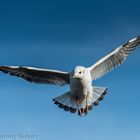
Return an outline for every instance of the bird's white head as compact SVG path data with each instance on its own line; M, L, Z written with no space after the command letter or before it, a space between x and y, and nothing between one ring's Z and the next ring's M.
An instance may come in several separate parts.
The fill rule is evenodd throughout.
M73 78L79 79L83 79L83 77L84 77L86 72L86 68L82 66L76 66L73 72Z

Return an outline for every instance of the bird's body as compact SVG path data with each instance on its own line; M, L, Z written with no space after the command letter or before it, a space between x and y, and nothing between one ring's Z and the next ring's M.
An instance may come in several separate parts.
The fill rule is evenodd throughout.
M87 106L87 110L89 105L90 106L92 105L91 99L92 101L92 91L93 93L92 87L93 89L92 85L92 81L90 73L85 67L81 66L78 66L71 72L70 77L70 90L71 98L77 102L77 104L81 104L84 100L84 99L88 99L89 103L90 104ZM81 111L79 108L79 112L81 115L80 111ZM83 108L86 109L86 107ZM85 109L84 112L86 112Z
M92 81L91 76L89 72L90 71L85 70L87 69L81 66L77 66L74 71L71 72L70 77L70 85L71 93L73 96L77 96L79 98L84 98L87 94L87 93L91 94L92 90ZM78 73L81 72L80 74ZM83 76L82 74L83 72Z
M0 66L0 71L7 73L13 76L17 76L22 78L28 81L33 83L48 84L52 84L59 85L61 86L65 84L69 84L70 86L70 91L67 92L53 99L54 103L65 110L66 111L71 111L69 112L74 113L78 110L78 115L86 114L89 112L87 111L92 109L93 105L95 106L103 99L107 92L107 88L94 86L92 85L92 81L97 79L101 77L124 62L128 56L140 43L140 36L137 37L129 41L125 44L119 47L100 60L98 61L93 65L87 68L82 66L77 66L70 72L66 72L55 70L36 68L32 67L12 66Z

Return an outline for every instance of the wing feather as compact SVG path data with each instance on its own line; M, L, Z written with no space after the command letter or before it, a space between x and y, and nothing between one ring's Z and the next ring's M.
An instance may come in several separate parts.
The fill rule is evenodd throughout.
M91 74L93 80L95 80L101 77L118 66L123 63L131 52L136 49L136 48L140 43L140 36L137 37L129 41L125 44L119 47L110 53L106 56L101 59L95 63L95 64L88 68Z
M44 84L49 84L60 85L69 84L70 80L69 77L69 73L61 71L45 69L30 67L11 66L0 66L0 71L2 71L2 72L10 74L10 75L20 77L28 81L33 83Z

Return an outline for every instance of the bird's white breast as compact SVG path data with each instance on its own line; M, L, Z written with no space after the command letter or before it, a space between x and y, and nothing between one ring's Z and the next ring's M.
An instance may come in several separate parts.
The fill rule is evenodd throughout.
M72 96L75 97L81 98L85 97L88 93L92 92L91 90L92 88L92 84L91 86L92 81L90 77L88 76L86 76L86 77L82 79L78 79L74 78L71 76L70 77L70 87Z

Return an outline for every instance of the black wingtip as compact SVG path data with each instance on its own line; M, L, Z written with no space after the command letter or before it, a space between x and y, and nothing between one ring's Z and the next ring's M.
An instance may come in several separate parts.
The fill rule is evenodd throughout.
M64 105L59 103L58 107L60 108L64 108Z
M104 95L100 96L98 100L101 101L104 99Z
M90 105L88 108L88 110L92 110L93 109L93 105Z
M78 110L76 109L71 107L70 110L71 113L74 113Z
M78 110L77 109L72 107L69 107L60 103L54 99L51 101L53 101L55 105L56 105L61 109L62 109L67 112L70 111L68 112L74 113Z
M66 112L70 111L70 107L66 106L65 105L63 109L65 110L63 111L68 111Z
M99 105L99 100L98 100L94 102L93 105L95 106Z

